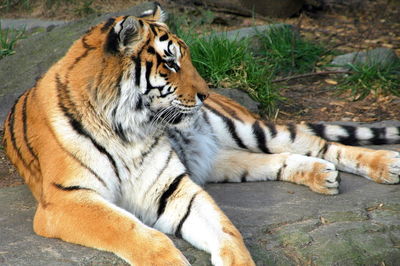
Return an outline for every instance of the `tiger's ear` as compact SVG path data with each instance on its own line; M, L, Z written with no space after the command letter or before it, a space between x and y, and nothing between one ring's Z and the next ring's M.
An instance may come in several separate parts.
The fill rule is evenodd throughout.
M139 17L147 20L151 20L164 23L167 19L168 16L166 12L162 9L160 4L156 2L155 1L155 5L154 9L150 9L143 12Z
M138 19L132 16L128 16L123 20L115 24L113 28L109 33L106 43L106 50L111 53L115 54L119 52L124 50L124 48L132 44L136 41L140 41L141 30L142 24L138 20Z
M119 38L120 43L126 46L130 44L135 40L137 40L140 33L140 28L141 26L139 22L135 17L129 16L118 25L117 23L116 27L119 26L117 30Z

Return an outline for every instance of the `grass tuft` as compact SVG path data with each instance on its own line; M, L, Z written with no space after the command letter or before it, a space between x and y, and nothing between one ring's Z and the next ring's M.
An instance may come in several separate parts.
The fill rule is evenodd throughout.
M339 86L339 92L342 93L346 91L349 91L354 100L361 100L371 94L374 95L391 95L400 96L400 59L396 62L388 65L372 64L348 64L352 73L343 79Z
M96 13L96 12L95 8L92 7L93 1L94 0L84 0L80 5L79 7L75 8L75 12L77 16L83 17L92 14Z
M233 88L238 88L248 92L251 97L260 102L262 110L269 116L275 115L276 110L277 100L282 99L279 95L277 87L271 83L273 70L271 65L267 65L263 59L255 56L249 49L249 40L244 39L238 40L228 40L224 34L212 34L202 38L199 38L187 32L180 35L190 47L192 61L201 76L210 83L212 87Z
M0 0L0 10L3 9L7 12L16 7L26 9L26 10L30 9L31 5L31 0Z
M321 56L325 53L325 49L320 45L301 38L298 33L289 26L282 25L274 27L267 31L257 34L261 42L261 55L270 64L274 65L274 69L275 73L280 75L285 74L290 74L294 73L299 74L313 71L317 62L320 60Z
M25 38L25 29L1 29L1 22L0 24L0 59L1 59L6 56L11 55L15 53L14 49L17 41Z

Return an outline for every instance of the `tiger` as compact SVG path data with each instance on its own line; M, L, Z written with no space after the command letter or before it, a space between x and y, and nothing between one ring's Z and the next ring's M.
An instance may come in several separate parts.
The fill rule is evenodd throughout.
M207 83L198 73L192 63L188 46L168 29L165 23L166 13L158 3L153 9L145 11L140 17L126 16L113 17L91 28L71 46L67 53L44 74L33 87L19 97L5 120L3 143L7 155L27 184L38 204L33 221L34 233L44 237L61 239L65 241L114 253L132 265L191 265L166 234L174 235L211 254L211 264L216 265L255 265L240 233L202 186L207 182L248 182L274 180L286 181L306 186L317 193L332 195L339 194L339 170L357 174L382 184L399 184L400 154L394 151L369 149L345 144L379 144L400 142L400 127L370 128L306 123L300 124L277 125L263 120L232 100L210 90Z

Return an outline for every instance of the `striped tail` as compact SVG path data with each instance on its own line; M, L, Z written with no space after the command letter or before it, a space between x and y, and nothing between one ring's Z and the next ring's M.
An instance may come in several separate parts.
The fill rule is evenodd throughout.
M304 131L310 134L318 136L329 141L337 142L348 145L376 145L391 144L400 143L400 126L394 126L368 127L364 126L338 125L318 123L317 124L309 123L304 123L298 126Z

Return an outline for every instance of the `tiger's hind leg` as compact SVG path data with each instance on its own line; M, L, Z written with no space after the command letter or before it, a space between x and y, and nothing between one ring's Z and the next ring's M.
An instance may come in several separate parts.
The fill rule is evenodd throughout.
M336 164L338 168L343 171L353 173L365 177L378 183L387 184L399 184L400 166L400 153L398 152L386 150L376 150L360 147L347 146L337 143L329 143L326 153L321 157Z
M340 180L339 175L334 164L322 159L295 154L286 153L274 154L268 154L256 153L240 150L221 150L217 156L212 175L208 181L213 182L237 182L256 181L277 180L290 182L307 186L312 190L319 193L331 195L338 194L338 188Z

